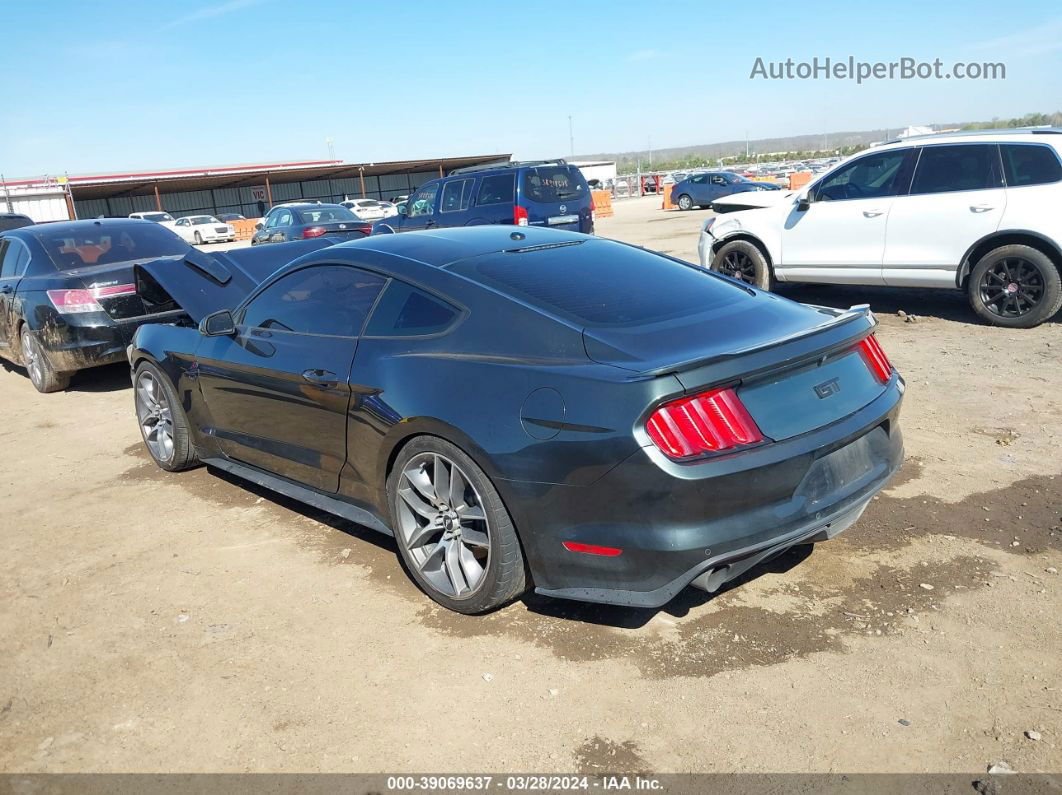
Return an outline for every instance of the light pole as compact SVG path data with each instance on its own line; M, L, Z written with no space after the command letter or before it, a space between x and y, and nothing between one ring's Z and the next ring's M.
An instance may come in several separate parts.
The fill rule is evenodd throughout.
M569 132L570 154L571 158L574 159L574 146L573 123L572 116L568 115Z

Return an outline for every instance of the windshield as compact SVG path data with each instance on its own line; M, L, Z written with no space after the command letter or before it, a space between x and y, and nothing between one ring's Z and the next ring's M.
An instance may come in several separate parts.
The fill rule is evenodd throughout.
M172 222L174 219L167 213L146 213L141 216L144 220L146 220L158 223L161 222Z
M363 200L356 203L360 207L376 207L380 206L378 202L374 200Z
M560 166L547 166L525 169L523 177L523 193L526 198L538 202L549 202L566 201L586 195L587 187L581 175L574 167Z
M41 227L37 234L38 239L58 269L63 270L91 265L97 265L184 255L189 249L189 245L169 230L160 226L129 223L116 227L100 223L91 223L72 232L68 226L52 228L47 225Z
M197 225L216 224L221 222L212 216L197 216L190 219L193 225Z

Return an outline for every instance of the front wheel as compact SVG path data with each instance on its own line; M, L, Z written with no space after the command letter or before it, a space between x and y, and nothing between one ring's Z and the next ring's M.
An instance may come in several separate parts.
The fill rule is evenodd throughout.
M198 231L194 233L195 245L203 245L203 240L202 236Z
M711 269L763 290L771 290L773 281L770 267L763 254L758 247L746 240L738 240L722 245L712 260Z
M59 372L54 369L49 360L46 353L27 326L23 326L21 333L21 350L22 362L26 369L32 384L40 393L50 393L64 390L69 385L71 374L67 372Z
M1029 328L1039 325L1054 316L1062 306L1062 278L1054 262L1041 251L1025 245L1014 244L998 247L982 257L972 269L967 284L968 298L976 314L992 325L1013 328Z
M436 437L425 436L414 439L402 449L387 480L393 527L400 554L417 584L435 601L449 609L468 615L491 611L519 597L527 588L525 563L513 523L495 487L479 466L455 445Z
M149 453L158 466L167 471L179 471L191 468L199 463L191 440L188 421L174 388L167 377L154 364L142 363L137 369L134 377L136 413L142 436Z
M678 206L680 210L686 211L691 210L694 206L692 199L689 195L683 194L678 198Z

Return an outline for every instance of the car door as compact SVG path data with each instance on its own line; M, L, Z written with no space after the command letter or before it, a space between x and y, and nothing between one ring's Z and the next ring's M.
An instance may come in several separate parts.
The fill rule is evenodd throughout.
M716 174L711 174L706 184L708 199L708 203L729 194L733 192L727 179L724 175Z
M437 225L436 210L436 201L440 185L440 180L428 183L417 190L407 203L407 212L401 222L401 231L414 231L430 228Z
M687 182L687 186L684 192L689 194L692 200L694 205L707 205L710 201L710 194L708 182L709 175L705 174L698 174L689 178Z
M798 201L793 201L789 214L785 217L780 237L781 258L775 264L776 275L782 280L808 282L881 285L888 216L897 192L905 192L909 181L912 149L891 149L867 154L846 164L827 175L808 192L809 203L804 210Z
M233 459L326 492L335 492L346 455L346 420L350 395L350 371L362 325L386 279L347 265L312 265L284 274L255 294L238 314L235 335L204 338L197 351L198 381L213 426L207 431L217 438L221 452Z
M190 222L188 218L181 218L176 221L174 228L178 235L187 242L192 242L191 227Z
M516 173L503 173L502 174L488 175L481 177L478 188L474 191L475 199L470 214L470 224L513 224L515 220L514 212L516 184Z
M464 179L454 179L443 182L439 196L437 212L437 225L445 227L465 226L469 219L469 210L472 197L472 189L475 181L473 177Z
M957 272L967 251L980 239L996 231L1005 211L1007 198L997 144L962 143L921 147L909 193L895 198L888 220L883 272L884 283L893 286L951 287L957 286Z
M22 244L14 238L0 238L0 357L9 358L11 354L11 348L16 342L11 338L13 306L15 298L15 292L19 279L16 275L16 264Z

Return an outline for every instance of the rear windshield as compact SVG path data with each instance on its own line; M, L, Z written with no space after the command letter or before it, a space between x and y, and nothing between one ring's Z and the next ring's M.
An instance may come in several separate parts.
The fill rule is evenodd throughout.
M8 216L0 217L0 231L4 231L28 226L33 224L32 220L25 216Z
M356 222L359 220L349 209L339 206L334 207L325 207L318 209L300 209L299 211L305 223L315 224L319 223L338 222L344 222L349 221Z
M575 167L567 166L544 166L542 167L528 168L524 171L522 185L523 195L531 201L549 203L573 200L587 195L587 187L583 178Z
M641 325L703 313L740 297L740 287L710 273L638 248L603 240L597 240L512 252L492 254L461 261L450 267L457 273L487 285L553 314L559 315L583 326L609 327Z
M74 233L67 228L52 228L48 225L41 226L37 234L38 239L58 269L63 270L87 266L184 255L189 249L189 245L167 228L156 225L129 223L116 227L104 225L88 224Z

